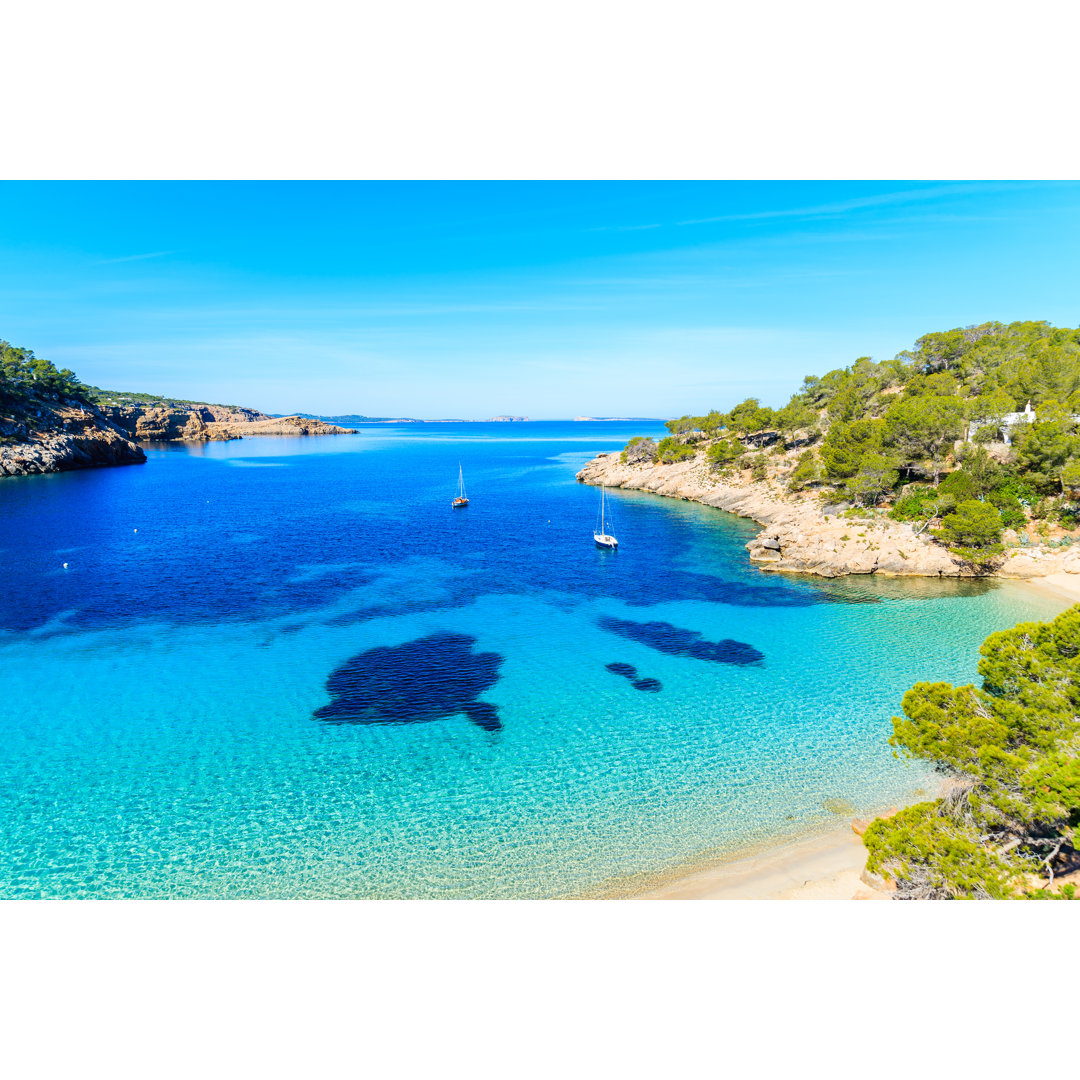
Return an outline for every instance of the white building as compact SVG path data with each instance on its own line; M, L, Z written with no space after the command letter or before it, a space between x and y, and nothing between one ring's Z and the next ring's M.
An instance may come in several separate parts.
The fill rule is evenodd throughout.
M1001 419L999 431L1005 444L1011 445L1011 433L1018 425L1035 422L1036 414L1029 400L1023 411L1005 414ZM979 428L987 425L988 419L973 419L968 426L966 438L966 442L972 442L974 434Z

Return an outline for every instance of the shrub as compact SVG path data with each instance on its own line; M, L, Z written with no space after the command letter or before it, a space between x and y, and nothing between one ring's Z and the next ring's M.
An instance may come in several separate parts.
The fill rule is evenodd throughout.
M961 470L957 470L944 478L938 486L938 493L953 495L957 502L973 500L977 497L976 485L971 476Z
M763 454L758 454L753 457L751 467L751 479L754 481L764 481L768 475L766 462Z
M1001 552L1001 535L1004 527L1000 514L994 506L974 500L959 503L953 511L943 517L941 527L933 533L944 542L951 552L967 561L982 564Z
M744 450L742 443L734 437L721 439L713 443L707 451L707 460L713 465L723 467L729 466L743 456Z
M1016 531L1025 527L1027 519L1021 504L1015 495L1008 491L995 491L988 496L989 500L998 510L1005 527Z
M832 425L821 447L821 457L827 477L835 481L847 480L857 474L866 456L870 454L880 454L884 435L884 423L879 420L857 420L849 422L837 422Z
M638 464L655 461L658 446L652 438L636 436L632 438L620 455L620 462L631 464Z
M905 492L889 512L888 516L894 520L903 521L923 520L937 507L938 497L934 488L928 486L910 485L904 489Z
M680 461L693 458L695 454L694 448L669 435L663 439L657 445L655 453L655 459L664 464L670 464Z
M789 489L793 491L801 491L810 482L818 477L818 468L813 450L806 450L801 454L789 479Z
M898 473L894 466L894 460L878 453L868 453L863 459L857 473L847 483L848 492L865 506L875 506L884 495L894 487L898 480Z

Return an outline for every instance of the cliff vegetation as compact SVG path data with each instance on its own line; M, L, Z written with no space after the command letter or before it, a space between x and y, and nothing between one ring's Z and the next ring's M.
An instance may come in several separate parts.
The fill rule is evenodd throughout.
M1021 546L1070 544L1080 531L1080 330L1057 328L1045 322L990 323L927 334L911 349L881 363L866 357L821 376L807 376L784 407L776 410L751 397L725 412L717 409L668 421L669 435L660 441L633 438L620 457L620 464L669 466L694 459L704 462L716 481L767 482L790 493L815 493L824 504L910 524L916 537L936 539L972 573L988 572L1000 565L1007 541Z

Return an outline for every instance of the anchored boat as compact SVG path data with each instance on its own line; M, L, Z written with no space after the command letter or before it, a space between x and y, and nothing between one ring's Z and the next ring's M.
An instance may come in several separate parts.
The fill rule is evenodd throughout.
M608 524L606 520L606 496L605 487L601 486L601 500L599 514L599 524L594 533L594 540L597 546L604 549L615 550L618 546L618 540L606 531Z
M459 496L455 498L452 503L452 508L463 508L468 506L469 502L464 486L462 469L459 462Z

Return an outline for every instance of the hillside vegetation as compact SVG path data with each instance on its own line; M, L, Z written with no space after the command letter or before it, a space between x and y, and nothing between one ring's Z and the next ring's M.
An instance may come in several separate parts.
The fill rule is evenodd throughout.
M32 350L14 346L0 339L0 408L11 414L22 415L41 406L51 406L66 401L101 406L156 406L167 407L207 405L215 408L236 409L240 407L137 392L104 390L82 383L70 369L58 369L49 361L36 355Z
M103 390L97 387L89 386L85 388L87 399L100 406L137 406L173 408L191 406L206 406L225 409L239 409L239 406L175 398L138 392Z
M671 434L659 442L636 437L623 450L622 461L673 463L701 453L719 476L746 470L750 481L780 476L790 492L820 490L826 499L886 510L891 517L931 531L950 551L976 568L992 566L1006 529L1022 532L1031 522L1043 536L1080 528L1080 330L1056 328L1043 321L991 323L924 335L912 349L880 363L863 356L850 366L807 378L781 410L748 398L725 413L718 410L666 422ZM1035 418L1018 419L1030 402Z
M0 408L10 415L21 417L43 405L50 406L66 401L88 402L88 390L69 369L58 369L49 361L37 356L30 350L14 346L0 339Z

